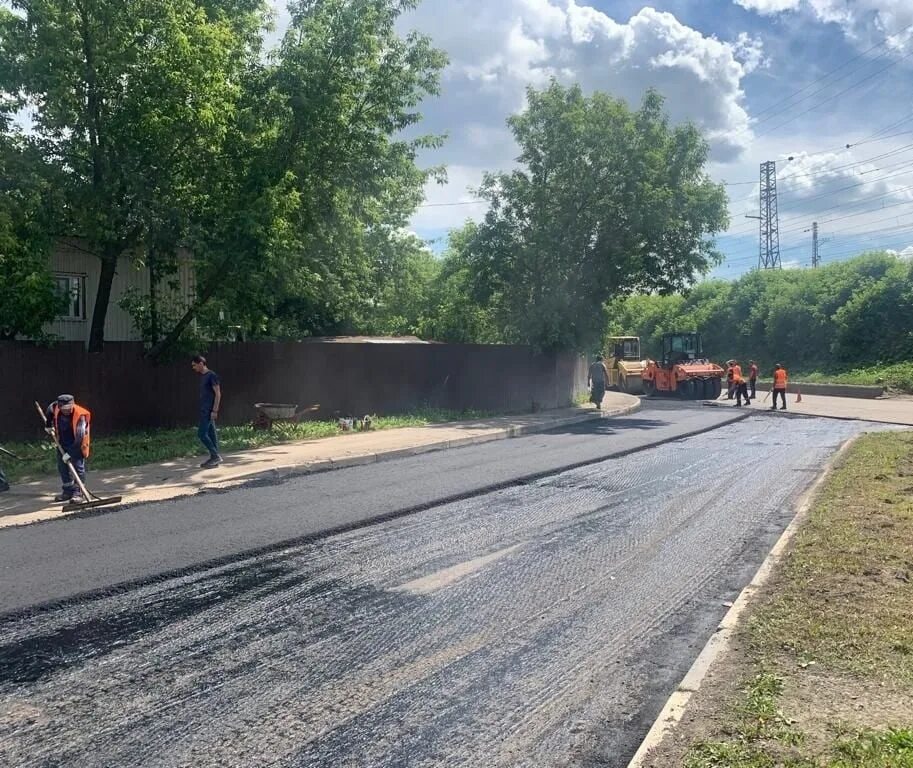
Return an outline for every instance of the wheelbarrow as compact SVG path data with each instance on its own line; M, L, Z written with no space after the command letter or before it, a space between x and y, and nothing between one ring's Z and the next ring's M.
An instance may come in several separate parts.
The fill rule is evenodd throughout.
M254 423L255 428L269 430L275 422L298 422L305 416L320 409L320 404L312 405L300 410L297 404L265 403L255 403L254 407L258 413Z

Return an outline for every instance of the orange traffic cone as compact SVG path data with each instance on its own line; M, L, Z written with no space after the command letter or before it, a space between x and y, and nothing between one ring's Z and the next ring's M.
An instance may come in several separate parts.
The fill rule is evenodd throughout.
M801 391L798 387L797 392L796 403L800 403L802 402L802 398Z

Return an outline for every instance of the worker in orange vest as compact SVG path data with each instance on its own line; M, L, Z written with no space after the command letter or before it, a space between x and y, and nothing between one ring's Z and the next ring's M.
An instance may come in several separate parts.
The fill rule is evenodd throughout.
M772 410L776 410L778 394L782 401L782 405L780 410L786 410L786 393L788 381L788 374L781 364L777 363L773 373L773 401Z
M733 361L732 369L733 377L733 383L736 395L736 403L737 407L741 407L743 397L746 405L750 405L750 400L747 382L743 376L741 367L737 361Z
M755 361L751 359L749 370L749 378L751 397L752 399L756 399L757 395L757 381L759 369Z
M734 371L733 367L735 361L729 360L727 363L726 375L727 373L727 399L733 399L735 392L734 377L733 375Z
M48 406L46 413L46 431L53 431L64 453L58 452L57 459L58 469L62 484L62 493L55 497L55 502L70 501L77 503L83 503L81 491L71 475L66 459L68 459L79 478L84 484L86 472L86 460L90 455L91 427L91 414L89 410L76 404L73 395L63 394Z

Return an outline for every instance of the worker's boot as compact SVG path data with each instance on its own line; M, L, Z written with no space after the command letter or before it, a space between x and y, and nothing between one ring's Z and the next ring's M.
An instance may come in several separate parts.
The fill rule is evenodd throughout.
M72 499L73 495L72 493L62 492L54 497L54 502L68 502Z

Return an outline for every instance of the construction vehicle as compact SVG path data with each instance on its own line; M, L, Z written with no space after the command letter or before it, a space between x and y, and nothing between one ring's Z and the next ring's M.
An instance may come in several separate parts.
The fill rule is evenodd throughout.
M631 394L642 394L644 390L642 375L647 363L641 358L640 338L635 336L609 337L609 344L604 356L609 378L607 384L608 388Z
M644 390L647 395L672 395L689 400L716 400L721 395L724 370L704 357L701 334L693 333L670 333L662 336L662 357L660 361L648 360L642 376Z

